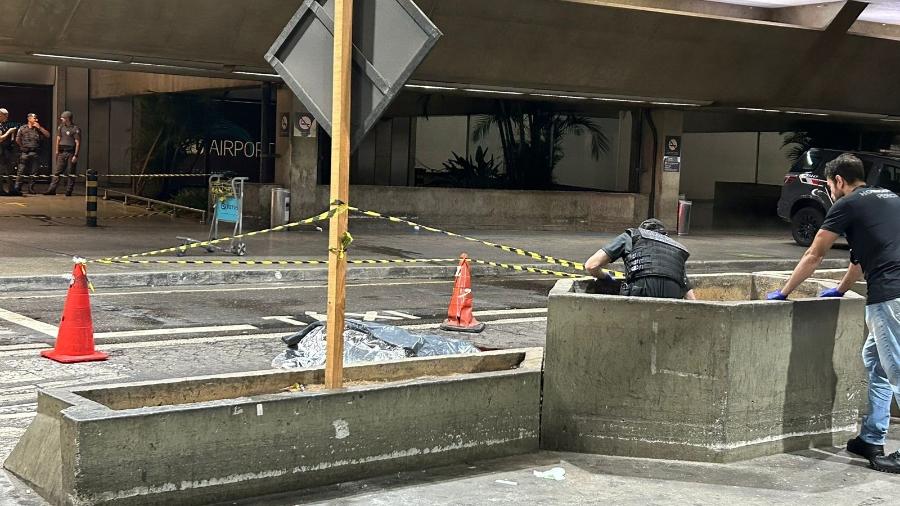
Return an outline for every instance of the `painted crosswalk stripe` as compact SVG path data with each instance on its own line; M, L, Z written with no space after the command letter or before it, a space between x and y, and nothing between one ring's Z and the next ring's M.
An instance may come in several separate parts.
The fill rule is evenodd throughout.
M50 336L56 337L58 331L58 327L25 316L5 309L0 308L0 318L14 324L25 327Z
M94 337L98 339L125 337L134 337L164 335L202 333L225 332L231 332L247 330L257 330L258 328L252 325L246 324L238 325L209 326L197 327L165 328L140 330L118 331L95 333Z
M28 344L20 344L4 345L0 345L0 352L5 351L27 350L31 350L42 349L50 348L50 345L42 343L32 343Z
M547 314L548 308L544 307L542 308L534 308L512 309L493 310L473 311L473 316L495 316L515 314L545 313Z
M493 326L497 325L527 323L544 322L548 319L543 316L538 317L516 318L494 320L483 322L488 325ZM439 323L430 323L428 324L400 325L397 326L406 329L438 329L441 324Z

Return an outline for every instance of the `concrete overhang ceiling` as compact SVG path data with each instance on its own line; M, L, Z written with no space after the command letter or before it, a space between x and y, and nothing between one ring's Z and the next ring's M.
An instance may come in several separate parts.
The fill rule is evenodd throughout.
M900 115L900 97L894 90L900 79L900 41L853 32L868 5L864 2L820 2L813 5L770 9L702 0L417 0L420 7L446 34L412 77L415 82L449 85L459 89L513 89L540 90L549 94L652 97L726 107L788 108ZM303 0L256 0L252 2L205 0L5 0L0 25L0 59L7 60L247 79L247 75L232 72L271 73L262 56ZM58 59L54 55L99 59L108 61ZM763 9L751 17L745 9ZM772 20L775 10L785 19Z

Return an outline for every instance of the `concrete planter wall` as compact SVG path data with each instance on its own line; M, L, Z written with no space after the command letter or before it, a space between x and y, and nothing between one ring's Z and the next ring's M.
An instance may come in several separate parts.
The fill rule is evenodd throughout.
M799 299L789 302L770 302L758 300L783 282L779 277L745 274L692 276L696 291L707 301L644 299L583 293L587 281L560 280L550 293L542 420L542 446L547 449L643 457L725 462L818 445L843 444L856 430L859 396L864 395L865 376L858 356L862 345L864 300L853 292L840 299ZM794 297L812 297L823 285L808 281Z
M646 218L647 196L638 194L573 191L545 191L503 190L352 185L351 190L351 203L356 207L393 215L414 217L425 225L454 227L481 228L524 227L530 229L561 230L611 230L620 231ZM318 186L316 192L317 212L328 207L328 186Z
M280 392L293 383L321 385L323 370L274 371L116 385L70 391L40 390L37 416L4 465L25 480L53 504L202 504L354 480L364 477L534 451L538 448L542 350L528 349L352 366L346 369L347 388L335 391Z

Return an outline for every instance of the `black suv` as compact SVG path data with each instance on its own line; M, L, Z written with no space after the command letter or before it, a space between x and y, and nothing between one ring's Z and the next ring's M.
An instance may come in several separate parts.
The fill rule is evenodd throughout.
M792 234L795 241L802 246L810 246L831 204L824 175L825 164L846 151L823 149L810 149L799 158L785 176L777 211L779 216L792 224ZM882 153L850 152L862 159L866 172L867 185L888 189L900 195L900 152L891 152ZM821 188L824 192L812 192Z

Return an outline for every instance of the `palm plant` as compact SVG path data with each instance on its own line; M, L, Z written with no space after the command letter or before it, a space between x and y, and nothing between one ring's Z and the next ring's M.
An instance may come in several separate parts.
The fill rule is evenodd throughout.
M545 104L502 100L496 100L493 113L479 116L472 134L473 141L478 142L485 138L496 125L500 138L507 179L509 186L519 188L543 189L552 186L554 169L564 155L561 141L569 134L591 136L591 154L594 161L609 150L609 142L599 126L590 118L576 114L558 113L549 109Z

